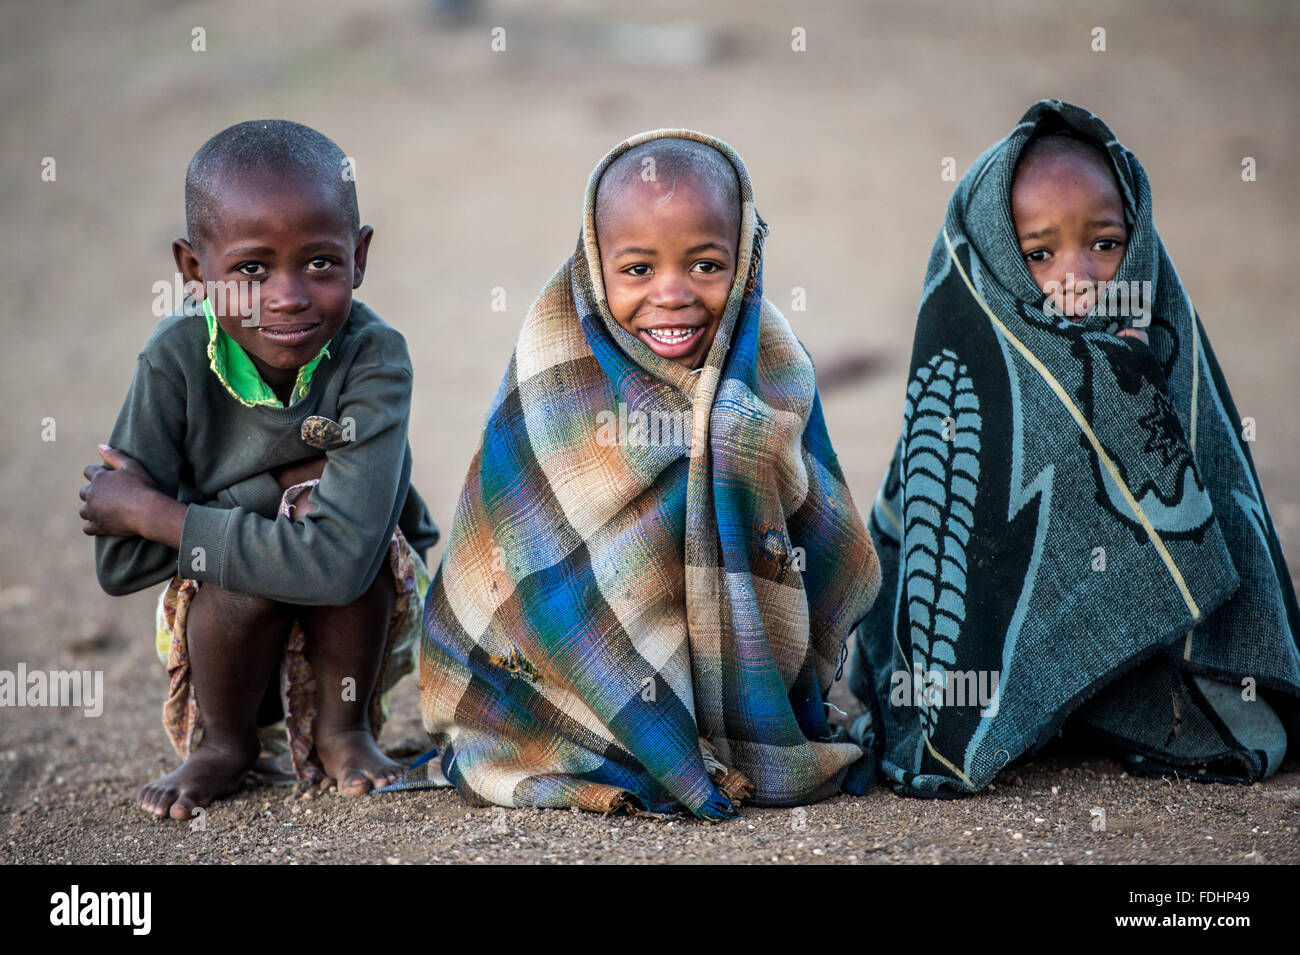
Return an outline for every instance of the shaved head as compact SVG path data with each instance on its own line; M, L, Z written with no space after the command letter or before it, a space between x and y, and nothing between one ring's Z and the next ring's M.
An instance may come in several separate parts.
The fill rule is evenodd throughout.
M621 328L655 354L693 370L704 365L724 316L737 270L742 215L740 178L730 159L705 143L679 138L662 138L641 143L618 156L606 168L597 186L594 211L602 281L610 315Z
M344 175L347 157L333 141L310 127L285 120L262 120L240 123L221 131L201 146L189 165L185 185L186 223L189 240L196 248L212 234L221 209L223 185L251 175L267 175L300 178L324 185L340 216L355 232L361 227L353 177Z
M699 141L677 138L662 138L638 144L616 158L603 173L597 191L595 213L598 233L602 221L607 221L611 210L639 186L656 182L664 194L671 197L679 184L689 185L705 195L719 200L723 207L734 210L737 230L740 222L740 188L736 172L730 161L718 151Z
M1102 147L1092 141L1083 139L1064 129L1058 129L1034 135L1024 147L1017 161L1017 165L1025 165L1041 160L1056 159L1065 156L1072 156L1099 163L1113 175L1113 167L1109 157Z

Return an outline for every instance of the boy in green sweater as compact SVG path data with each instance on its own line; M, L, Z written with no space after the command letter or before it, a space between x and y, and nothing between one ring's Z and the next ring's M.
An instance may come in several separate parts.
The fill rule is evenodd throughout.
M410 483L412 460L407 435L413 373L403 336L351 296L362 280L373 229L360 223L349 161L335 143L308 127L284 121L258 121L235 125L212 138L196 153L186 176L187 238L173 242L174 259L189 288L201 288L203 314L179 312L162 320L142 348L129 392L99 464L86 467L80 514L94 539L98 579L108 594L123 595L172 578L159 603L159 647L172 679L164 721L184 764L140 790L142 809L179 819L238 788L259 757L258 727L284 719L295 772L300 779L334 778L343 794L358 794L394 781L400 768L376 747L386 690L411 668L428 578L423 559L438 535L424 502ZM213 290L234 288L239 296L217 296Z

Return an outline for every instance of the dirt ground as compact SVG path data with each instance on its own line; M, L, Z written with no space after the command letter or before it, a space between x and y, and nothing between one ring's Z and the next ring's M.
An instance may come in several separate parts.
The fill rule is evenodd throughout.
M864 373L825 397L826 419L860 507L870 504L897 433L920 278L952 185L939 177L945 156L962 172L1038 98L1053 95L1093 108L1144 161L1153 182L1158 226L1211 335L1242 414L1257 419L1256 463L1292 567L1300 566L1300 475L1293 387L1300 374L1294 306L1300 281L1293 259L1300 179L1300 7L1284 2L1088 3L1087 8L1019 0L972 4L900 1L791 4L754 0L727 9L697 2L578 4L485 3L466 25L440 19L432 0L390 3L71 3L0 5L2 325L5 338L0 468L0 668L103 670L106 702L98 719L59 707L0 710L0 862L1214 862L1300 862L1300 760L1253 788L1131 778L1106 759L1060 754L1009 767L985 795L948 803L902 799L883 787L798 810L750 810L721 826L546 811L469 809L450 791L355 798L255 785L208 810L204 829L151 819L134 807L136 788L176 762L158 720L167 680L151 648L154 589L123 599L101 593L76 513L81 471L110 430L153 316L154 282L172 280L169 240L183 232L182 177L191 153L215 131L239 120L282 115L321 128L355 158L363 218L377 229L361 299L407 335L417 376L411 431L417 484L445 528L485 413L530 300L574 246L587 174L608 148L635 131L662 126L702 128L730 142L749 164L760 212L771 225L765 287L818 359L851 358ZM410 680L398 690L385 742L419 744L418 693ZM1257 182L1242 182L1242 157L1256 159ZM1091 50L1094 27L1106 29L1106 51ZM807 311L791 309L795 288L807 290ZM795 29L805 30L806 52L790 49ZM507 310L493 311L494 290L505 289Z

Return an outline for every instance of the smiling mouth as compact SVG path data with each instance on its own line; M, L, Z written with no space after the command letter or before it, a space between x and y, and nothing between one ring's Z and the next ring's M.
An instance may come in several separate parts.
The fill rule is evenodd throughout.
M696 345L703 333L705 326L665 326L641 330L640 338L656 353L663 357L675 358L689 353Z
M283 346L296 346L304 343L314 336L315 332L321 327L322 323L317 322L312 324L294 325L258 325L257 330L264 337L270 341Z

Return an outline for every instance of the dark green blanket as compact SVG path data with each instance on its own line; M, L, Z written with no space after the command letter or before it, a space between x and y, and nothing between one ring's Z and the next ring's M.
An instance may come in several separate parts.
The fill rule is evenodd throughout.
M1009 136L980 157L956 189L929 261L914 342L902 432L868 525L885 575L880 597L854 639L850 684L873 711L853 728L857 740L878 750L885 777L901 792L939 797L982 789L1005 764L1075 730L1110 742L1135 771L1177 771L1202 779L1257 780L1277 769L1300 695L1296 598L1235 407L1201 322L1153 226L1149 183L1140 163L1092 113L1055 100L1033 105ZM1020 150L1041 123L1060 125L1101 146L1113 162L1129 221L1130 243L1115 281L1151 283L1149 346L1113 333L1128 322L1094 314L1075 324L1047 313L1016 240L1008 198Z

